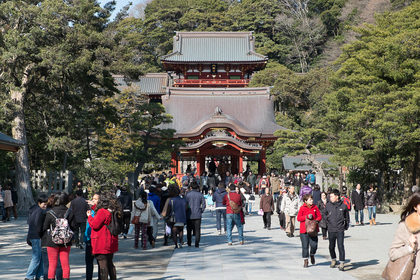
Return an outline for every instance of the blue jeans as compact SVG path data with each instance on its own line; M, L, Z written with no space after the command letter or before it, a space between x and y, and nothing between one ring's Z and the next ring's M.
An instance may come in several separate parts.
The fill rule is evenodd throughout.
M227 221L227 235L228 243L232 243L232 233L233 225L237 225L236 226L238 230L239 237L239 241L244 241L243 234L243 226L241 222L240 214L228 214L226 215Z
M43 274L43 261L41 251L41 239L30 239L30 241L32 245L32 258L26 274L26 278L30 279L39 278L44 275Z
M226 209L216 209L216 214L217 230L220 231L221 229L221 219L223 216L224 224L224 230L226 231L227 224L226 223Z
M252 202L248 202L248 213L251 214L252 213L252 209L253 203Z
M359 211L360 213L360 222L363 223L364 217L364 211L363 209L361 210L355 210L355 219L356 223L359 223Z
M273 192L273 198L275 202L276 202L278 198L280 193L279 192L275 192L274 194Z
M376 206L368 206L368 208L369 220L373 219L371 218L376 219Z

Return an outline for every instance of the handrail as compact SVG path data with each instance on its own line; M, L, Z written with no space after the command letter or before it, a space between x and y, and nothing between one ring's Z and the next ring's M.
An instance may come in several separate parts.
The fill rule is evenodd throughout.
M237 80L229 79L174 79L174 85L228 85L243 84L247 84L249 83L249 79L241 79Z

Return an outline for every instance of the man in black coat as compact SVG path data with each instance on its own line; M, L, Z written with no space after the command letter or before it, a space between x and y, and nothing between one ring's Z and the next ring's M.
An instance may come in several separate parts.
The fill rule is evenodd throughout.
M120 189L121 191L120 195L118 198L121 204L121 206L123 210L123 236L126 240L130 224L130 221L132 209L132 194L127 191L127 187L123 185Z
M41 250L41 238L43 230L43 225L45 217L45 211L47 204L48 198L44 193L38 196L37 204L33 206L29 209L29 213L27 222L29 226L27 238L27 242L32 248L32 258L26 274L26 279L40 279L42 275L42 270L43 266Z
M83 196L83 190L79 188L76 192L76 198L71 201L71 205L70 207L75 218L75 226L74 235L75 245L81 249L83 249L83 239L86 228L86 222L87 218L86 213L90 208L87 202Z
M326 206L325 212L327 216L327 221L329 244L329 248L331 259L331 263L330 267L333 268L337 265L335 247L337 242L339 253L339 270L344 271L345 252L344 245L344 231L348 229L350 221L348 209L346 205L342 202L340 198L340 194L339 190L335 189L330 193L330 200Z
M192 190L186 194L186 199L188 207L187 214L187 240L188 246L191 246L192 240L192 234L194 231L195 237L195 247L199 247L200 238L201 234L201 222L202 214L206 208L206 204L205 199L203 195L199 190L199 186L196 182L192 182L191 185Z
M363 221L364 219L364 193L361 189L361 185L357 183L356 189L352 191L351 197L351 201L354 209L355 211L355 217L356 225L358 225L359 223L359 214L360 212L360 225L364 225Z

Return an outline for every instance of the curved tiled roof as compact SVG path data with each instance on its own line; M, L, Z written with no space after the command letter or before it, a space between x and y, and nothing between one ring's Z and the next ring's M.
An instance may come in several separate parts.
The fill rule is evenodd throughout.
M262 62L267 61L267 57L255 52L254 45L255 39L251 32L177 32L174 37L173 52L170 54L163 56L161 60L164 62Z
M227 127L232 129L239 135L250 137L273 137L274 131L285 129L277 124L274 119L274 109L273 102L270 97L269 88L169 88L169 93L162 98L162 102L165 107L167 113L173 116L173 122L165 126L176 130L175 137L187 137L199 135L207 128L216 127Z
M19 147L23 145L23 143L22 142L11 137L7 135L0 132L0 150L15 151L17 151Z

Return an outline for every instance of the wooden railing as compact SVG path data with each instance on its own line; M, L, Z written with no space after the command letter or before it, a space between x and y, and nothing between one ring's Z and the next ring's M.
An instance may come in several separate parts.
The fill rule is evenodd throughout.
M236 80L232 79L175 79L174 82L174 86L176 87L191 86L196 86L200 87L205 86L223 86L227 87L232 86L247 86L249 82L249 79L240 79Z

